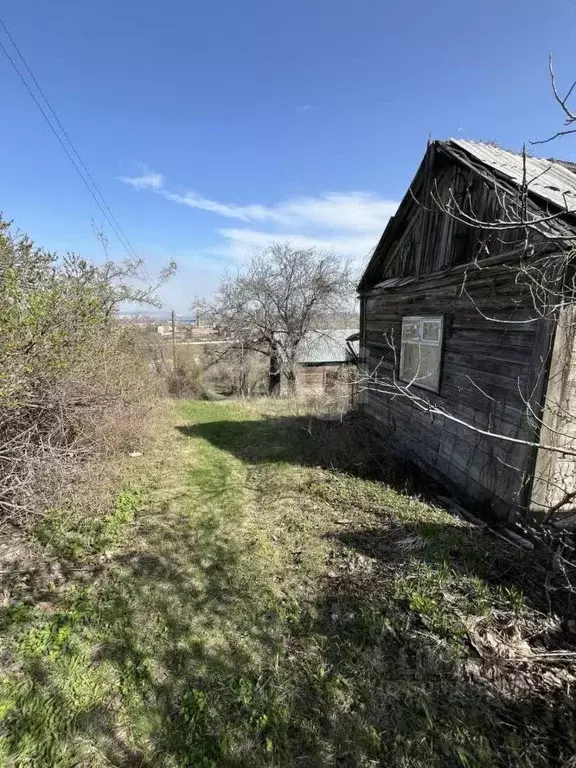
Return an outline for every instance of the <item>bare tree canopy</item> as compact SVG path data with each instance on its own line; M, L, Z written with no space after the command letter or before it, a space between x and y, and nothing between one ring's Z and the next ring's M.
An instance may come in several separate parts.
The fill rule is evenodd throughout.
M221 333L230 339L232 348L255 351L269 357L269 394L279 394L282 376L286 377L290 392L294 394L296 385L295 370L298 348L305 335L311 331L321 329L330 316L345 309L350 303L353 296L351 266L335 254L314 248L297 248L288 243L278 243L254 254L246 266L242 267L234 274L226 274L223 278L218 293L213 301L203 306L203 313L208 314Z

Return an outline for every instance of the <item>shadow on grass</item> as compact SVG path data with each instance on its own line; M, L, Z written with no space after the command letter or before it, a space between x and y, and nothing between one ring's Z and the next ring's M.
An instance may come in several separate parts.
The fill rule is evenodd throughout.
M576 651L576 635L568 628L568 622L576 616L576 602L574 593L562 587L566 584L560 572L551 572L548 554L516 549L478 528L426 521L417 522L403 522L396 530L388 525L334 533L330 537L344 545L381 562L389 571L400 567L406 559L405 543L412 552L412 558L432 566L443 565L452 570L455 576L478 579L489 588L496 587L518 593L518 599L541 615L554 614L560 621L565 634L564 641L558 635L554 649L561 647Z
M300 466L319 467L361 478L383 482L401 494L416 494L425 501L438 490L432 482L411 465L402 464L394 457L384 439L372 430L360 416L352 414L337 422L327 421L311 416L282 417L251 421L220 421L177 427L181 434L191 437L200 437L252 465L284 462ZM562 572L552 568L549 551L529 552L512 548L479 529L440 525L423 520L409 525L413 533L428 542L427 550L460 563L465 570L493 584L497 583L522 590L531 607L544 613L554 612L567 621L576 617L576 601L572 592L563 588L565 584ZM378 547L380 528L368 531L345 533L340 541L372 556ZM394 552L387 546L386 558L394 558ZM395 510L388 510L383 514L386 519Z
M243 549L223 529L232 522L213 513L198 518L192 528L188 516L177 516L166 508L144 518L139 527L138 538L146 543L111 560L101 575L101 583L93 585L85 611L79 613L73 605L47 619L36 616L26 623L26 643L21 649L22 671L27 684L14 687L12 705L4 718L0 748L16 765L215 766L244 766L248 756L241 756L245 738L253 749L266 755L266 732L274 725L272 700L258 693L261 660L279 653L278 620L270 597L246 567ZM69 584L73 591L85 589L84 581ZM78 668L84 669L85 680L72 679Z
M402 491L425 493L432 490L430 480L422 476L416 467L402 463L393 453L387 441L375 431L363 417L356 413L350 413L337 420L311 415L278 417L245 421L215 421L176 427L183 436L205 439L215 446L232 454L244 462L250 464L286 462L301 466L321 467L348 473L358 477L386 482Z
M128 594L121 590L104 606L99 620L106 628L107 643L103 643L91 663L111 665L117 672L128 722L120 726L113 698L78 714L72 722L50 718L52 733L38 733L39 707L50 705L50 713L70 707L49 670L44 672L31 692L34 708L21 707L8 726L14 755L24 739L45 739L50 747L34 753L37 765L73 765L62 756L81 736L90 740L111 766L310 766L416 766L420 768L447 768L459 766L565 766L574 752L574 715L570 698L561 692L542 696L523 686L514 691L473 676L475 669L466 667L449 639L441 639L390 593L390 580L383 571L344 573L325 582L311 606L277 605L264 613L258 605L267 595L248 589L242 574L236 587L235 557L219 552L209 578L209 596L201 596L170 565L170 545L154 560L127 562L133 584ZM202 614L202 624L219 624L215 619L235 597L243 602L239 615L228 607L226 642L217 648L201 641L202 629L191 620L189 610ZM151 579L154 583L154 607L139 603ZM162 627L159 638L152 638L151 620Z
M320 631L326 632L325 663L346 679L354 682L357 710L364 724L368 723L379 736L378 748L366 754L381 765L404 766L571 766L576 752L574 733L576 710L566 683L548 681L549 670L545 664L536 670L515 660L509 663L483 659L473 652L457 624L440 612L441 599L453 585L439 584L435 595L430 584L422 586L422 572L413 568L413 554L396 554L392 563L387 558L365 573L360 566L331 580L320 605ZM373 532L365 531L350 537L338 535L349 548ZM362 765L357 753L348 765ZM393 583L406 578L400 588Z
M309 605L273 596L256 572L247 571L242 548L220 544L218 530L211 522L194 533L176 529L172 539L162 527L149 538L157 556L124 558L132 588L109 605L102 617L114 642L100 650L101 657L114 665L135 703L133 711L141 719L143 709L151 713L150 755L139 754L131 744L118 744L117 725L103 719L101 736L109 739L108 758L116 765L144 765L217 766L366 766L370 764L440 768L463 766L564 766L576 752L574 704L560 683L534 689L534 672L514 663L513 668L463 657L466 643L426 607L409 605L419 587L410 585L417 577L414 551L399 550L393 537L374 546L377 530L326 533L352 551L371 557L374 567L341 568L334 578L325 578ZM433 549L416 551L417 559L436 565L451 547L455 561L471 562L462 550L469 545L460 533L449 531L451 542L438 543L429 529L414 528L410 533L426 536ZM182 544L207 579L202 591L176 567ZM157 639L143 638L151 623L143 618L148 611L163 628ZM150 581L154 582L153 604L138 604ZM399 576L406 578L406 591L399 595L393 584ZM495 576L499 564L494 561L482 576ZM221 635L220 643L206 642L206 633ZM440 582L438 591L455 588Z
M237 490L215 458L213 477L206 477L202 494L189 500L204 510L192 519L167 507L142 517L132 550L112 559L92 588L89 604L78 610L73 636L61 636L62 620L57 620L26 663L32 680L3 724L5 750L14 763L58 766L89 765L239 768L246 766L440 768L467 768L568 766L576 753L574 708L561 679L535 691L520 662L510 668L473 657L463 636L433 608L448 589L463 606L470 599L471 575L491 583L517 580L511 560L466 529L430 523L391 521L391 514L382 515L382 526L324 530L318 534L338 546L330 576L323 576L310 591L296 596L273 582L256 532L243 533L238 523ZM273 419L253 422L220 422L180 428L182 434L202 438L251 464L288 462L301 466L338 466L327 456L328 441L315 438L308 419ZM63 685L61 663L82 658L88 647L92 655L81 673L89 678L102 670L102 694L79 704L79 682ZM24 744L33 748L20 763L14 759ZM61 653L65 662L49 662L53 649ZM365 465L357 473L371 474Z
M552 615L561 619L537 630L537 646L543 653L575 650L574 636L568 624L576 614L574 595L565 589L561 573L551 571L549 555L516 550L478 529L426 521L401 523L401 542L411 541L408 550L396 545L390 530L388 509L380 527L335 532L329 536L348 549L376 561L378 574L362 581L351 575L328 583L326 601L316 612L326 620L315 630L335 640L325 648L337 648L338 658L330 657L330 665L346 665L364 649L373 629L370 618L360 632L351 621L351 644L343 651L346 630L339 626L334 634L334 617L343 614L333 603L349 603L349 615L356 616L365 612L380 626L389 620L377 603L388 604L390 585L404 570L407 581L421 579L418 563L450 574L449 590L462 591L462 610L476 611L483 600L488 610L502 612L501 625L525 606L531 614ZM475 684L463 683L461 665L455 664L453 652L443 653L435 638L424 641L416 626L404 633L393 630L378 654L389 665L365 681L370 699L376 680L412 682L396 693L410 701L410 686L424 684L444 714L444 725L453 729L458 721L472 734L477 720L493 730L493 736L513 765L558 765L576 750L573 739L565 735L574 726L574 707L568 694L571 677L560 674L551 683L545 661L536 671L525 669L531 662L510 661L496 672L483 660L465 673L477 679ZM422 477L407 483L403 469L394 460L381 440L355 419L337 425L308 417L285 417L258 421L209 423L178 428L184 435L201 437L252 465L281 462L337 470L365 478L385 480L402 490L422 487ZM497 764L500 760L487 744L467 755L470 744L456 748L461 765ZM436 608L416 614L433 625L434 632L456 632L454 622L447 621ZM418 709L408 703L399 709L410 744L414 710L428 719L430 701ZM406 617L415 617L409 590L398 601L408 611L396 626L404 626ZM449 740L440 751L446 761L449 749L454 753L455 742ZM390 719L396 723L391 739L403 732L401 723L389 712ZM437 596L423 598L440 604L445 597L439 583ZM362 680L362 666L350 670L351 679ZM374 713L376 731L386 730L381 717ZM446 703L457 697L454 712L446 712ZM424 764L432 764L437 757L421 755ZM523 735L516 741L510 730L515 728ZM424 728L428 738L440 738L442 727L435 736ZM525 619L524 634L528 634L530 620ZM527 755L520 742L528 738ZM442 656L453 670L447 672ZM486 683L493 676L495 685Z

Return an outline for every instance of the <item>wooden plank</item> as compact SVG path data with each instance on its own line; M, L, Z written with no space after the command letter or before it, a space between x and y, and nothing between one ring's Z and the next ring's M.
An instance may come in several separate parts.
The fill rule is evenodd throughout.
M470 320L470 329L478 328L482 330L489 328L514 331L528 330L534 332L533 328L541 320L532 309L522 309L518 307L519 296L511 297L509 301L496 302L488 296L474 296L475 304L469 297L445 296L430 293L416 296L403 295L401 300L389 301L369 310L369 322L393 322L407 315L430 314L453 314L456 326L466 328Z
M553 338L548 339L548 345L552 344L548 378L544 383L546 390L542 417L544 424L541 430L540 442L544 445L573 449L576 444L576 425L573 418L576 413L576 312L575 305L568 305L561 310ZM534 483L529 501L530 511L536 518L545 515L548 508L559 502L566 492L571 492L576 486L576 461L573 456L568 456L540 448L535 456ZM537 359L542 359L546 353L545 343L536 354Z
M444 402L452 403L456 402L474 409L487 412L486 398L474 387L458 386L449 381L441 380L440 396ZM497 404L500 410L510 414L510 421L517 417L524 418L526 407L519 394L514 393L504 390L493 390L492 403Z
M483 315L475 310L468 312L459 311L454 313L452 327L454 331L462 330L467 331L479 330L485 332L490 330L517 334L521 333L534 335L540 319L533 319L533 311L518 309L515 313L493 309Z
M446 343L444 353L444 366L456 372L465 371L472 377L477 373L484 374L497 374L499 378L503 377L515 381L527 382L531 372L531 359L524 353L522 361L514 361L504 358L495 358L491 355L479 355L474 347L470 347L468 352L455 350Z
M445 346L446 353L462 356L473 356L480 361L489 360L528 366L532 365L533 344L527 344L520 346L494 342L465 340L457 339L450 337L446 339ZM482 338L486 338L484 334Z
M522 396L527 397L527 379L520 380L497 374L464 368L460 368L447 364L442 371L441 384L450 384L458 388L464 388L472 392L476 392L480 406L485 407L485 393L492 398L509 397L517 398L522 403Z
M507 266L500 268L477 268L469 264L466 268L445 271L431 275L421 275L417 281L412 280L403 286L391 286L372 291L365 296L368 302L380 300L384 301L392 299L400 293L418 294L431 290L438 291L455 289L459 292L464 284L468 291L491 289L505 296L509 292L505 289L510 288L510 294L528 289L528 285L518 281L518 271Z
M507 456L505 452L498 450L486 450L483 438L477 438L475 442L470 443L460 436L445 434L442 440L427 440L423 451L421 441L405 426L411 422L409 418L403 418L397 411L390 416L389 411L396 410L391 400L384 408L372 398L367 410L389 430L393 423L397 431L393 432L395 448L403 453L409 452L413 458L421 458L432 465L443 459L448 464L464 473L479 484L490 485L497 487L504 493L513 483L515 495L518 485L517 472L496 461L500 452L504 453L503 459L508 463L514 462L514 457Z
M538 328L538 324L524 324L517 329L513 326L496 325L489 323L482 329L468 327L461 315L452 319L451 325L446 334L446 346L458 345L458 348L469 350L472 344L480 352L489 353L496 350L500 347L507 349L520 349L528 348L531 352L534 346L534 338ZM370 318L365 325L366 338L378 342L385 336L390 336L399 341L401 334L401 319L396 315L392 314L388 320L377 320ZM454 320L458 321L455 328Z
M435 393L413 386L414 396L425 397L435 402L443 403L454 415L458 415L460 406L466 407L486 416L496 409L502 412L510 411L509 421L515 425L520 420L525 420L526 406L519 392L517 380L509 379L489 373L484 375L480 372L460 370L445 366L441 374L440 391ZM392 355L373 355L371 347L365 366L366 375L382 379L392 379L394 374L398 375L397 364Z

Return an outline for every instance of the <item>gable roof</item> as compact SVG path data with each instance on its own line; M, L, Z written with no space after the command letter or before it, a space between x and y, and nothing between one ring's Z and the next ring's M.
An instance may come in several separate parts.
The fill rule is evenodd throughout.
M358 329L332 329L334 330L313 331L306 335L299 346L297 359L300 364L316 364L341 363L348 362L350 358L346 342L349 337L357 333Z
M376 275L386 246L398 236L411 209L417 204L415 192L421 188L438 152L472 169L493 184L497 184L507 191L518 189L524 181L524 172L529 183L529 195L531 206L543 215L564 212L569 219L576 215L576 164L556 159L548 159L526 156L526 170L522 154L505 150L493 144L456 139L431 142L414 178L395 215L391 217L361 279L358 290L365 290ZM564 219L550 222L545 226L555 234L575 234L576 220L568 221Z

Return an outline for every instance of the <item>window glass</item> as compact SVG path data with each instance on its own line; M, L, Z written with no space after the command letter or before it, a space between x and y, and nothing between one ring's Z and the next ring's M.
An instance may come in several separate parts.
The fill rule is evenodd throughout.
M442 317L432 317L405 317L402 321L402 338L400 372L400 379L409 384L414 384L431 390L438 391L440 379L442 344L443 321Z
M422 322L422 337L421 337L423 341L430 341L439 342L440 338L441 322L438 320L425 320L425 318Z
M402 328L402 336L403 340L411 340L418 341L419 337L420 325L418 321L411 318L404 318Z

